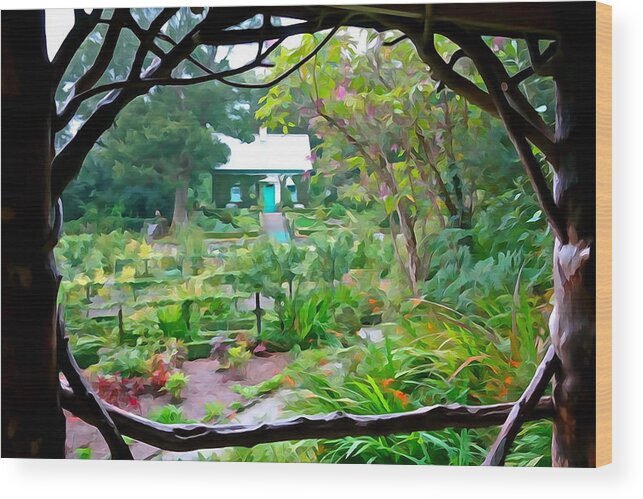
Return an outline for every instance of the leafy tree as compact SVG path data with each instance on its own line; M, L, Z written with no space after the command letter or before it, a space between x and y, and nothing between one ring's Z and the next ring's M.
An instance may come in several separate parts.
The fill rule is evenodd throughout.
M121 181L145 185L152 191L155 185L170 184L175 190L172 226L177 228L188 223L188 188L190 183L201 171L207 171L215 165L226 161L230 149L213 137L211 129L199 120L198 116L185 105L186 97L184 91L172 89L161 89L148 99L142 98L135 101L123 111L117 121L116 126L103 142L106 159L113 161L115 178ZM193 104L199 101L190 100Z
M501 123L454 93L443 89L433 80L412 44L407 42L386 46L393 35L362 31L362 37L346 32L338 34L307 64L301 67L297 74L269 90L257 115L271 126L282 128L285 132L295 126L306 126L323 141L316 147L319 178L330 177L329 188L349 203L378 202L384 207L395 245L396 255L414 294L419 292L419 284L428 276L431 254L427 240L442 228L470 229L475 208L490 200L492 195L512 186L513 178L522 172ZM281 49L275 59L277 73L312 50L320 38L310 35L297 49ZM501 55L520 70L527 60L526 49L521 52L504 40L495 42L505 48ZM458 69L475 78L479 78L474 67L463 60ZM438 48L446 53L455 51L453 43L442 37ZM369 49L366 53L362 45L364 41ZM403 240L403 247L399 248L398 239Z

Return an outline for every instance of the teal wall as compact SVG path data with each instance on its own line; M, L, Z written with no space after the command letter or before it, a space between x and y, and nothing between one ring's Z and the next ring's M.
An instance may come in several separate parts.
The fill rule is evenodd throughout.
M242 200L241 203L236 203L239 207L246 208L259 205L260 201L261 184L259 182L268 176L265 174L241 174L219 173L216 172L212 174L212 189L213 197L212 201L217 208L223 208L230 202L231 188L238 183L240 187ZM297 202L307 205L309 199L308 194L309 180L302 180L301 174L294 174L292 178L297 188ZM289 192L285 185L285 180L281 182L281 190L282 202L290 198Z

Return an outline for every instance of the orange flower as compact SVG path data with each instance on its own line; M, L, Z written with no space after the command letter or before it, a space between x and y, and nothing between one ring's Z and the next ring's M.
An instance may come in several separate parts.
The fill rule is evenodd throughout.
M391 384L395 382L395 379L393 378L387 378L389 379L385 379L382 383L382 385L384 388L388 388Z
M371 305L375 305L379 302L376 299L370 298L369 297L368 302Z
M372 308L372 312L375 313L379 312L380 310L381 312L381 308L382 307L376 306Z
M508 375L505 379L505 385L509 386L510 385L512 384L512 378L509 376Z
M393 393L394 397L401 401L403 406L405 406L409 403L409 399L408 395L403 392L399 390L395 390Z
M283 379L283 384L286 384L292 387L296 386L295 385L295 382L290 376L286 375Z
M514 368L518 368L520 365L521 364L520 361L512 360L510 362L510 366Z
M323 366L329 363L328 359L324 358L323 358L319 360L318 364L319 366Z

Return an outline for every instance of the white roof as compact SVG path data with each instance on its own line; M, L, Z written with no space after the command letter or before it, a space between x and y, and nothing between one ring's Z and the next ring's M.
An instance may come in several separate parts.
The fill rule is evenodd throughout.
M239 140L220 133L212 134L230 148L230 156L227 163L215 167L215 171L232 171L301 172L312 170L311 153L310 144L308 135L302 134L265 134L262 139L258 134L254 134L254 142L244 143Z

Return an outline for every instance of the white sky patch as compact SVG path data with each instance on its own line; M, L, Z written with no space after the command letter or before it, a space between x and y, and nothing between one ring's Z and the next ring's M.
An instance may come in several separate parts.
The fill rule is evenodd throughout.
M74 24L74 18L73 9L45 9L45 22L47 45L47 49L49 60L51 61L59 49L62 43Z

